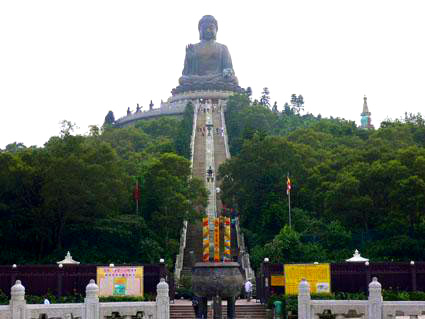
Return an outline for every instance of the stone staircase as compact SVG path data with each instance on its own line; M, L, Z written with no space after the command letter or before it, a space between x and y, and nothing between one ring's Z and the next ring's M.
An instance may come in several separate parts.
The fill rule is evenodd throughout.
M221 114L218 110L212 113L212 117L214 128L214 161L216 173L218 173L218 168L219 170L220 165L224 163L226 159L226 153L225 149L224 138L221 132L222 127ZM222 208L222 204L220 198L220 194L218 194L216 202L217 202L217 212L221 212ZM221 187L221 182L216 180L216 187ZM216 128L219 128L218 134Z
M192 176L200 179L208 185L210 192L221 186L221 181L218 181L216 177L220 166L226 161L226 143L224 134L222 134L222 129L226 130L220 109L217 106L214 112L204 112L201 110L197 112L195 134L193 142L193 153ZM192 258L190 252L194 252L195 263L202 261L202 255L203 251L202 244L202 221L199 219L188 224L184 251L183 256L183 266L179 276L191 277ZM215 182L215 186L211 186L211 183L206 183L206 163L212 159L210 153L207 154L207 145L211 137L207 137L207 130L203 131L207 121L207 117L210 117L213 125L211 132L213 144L208 146L213 150L213 161ZM231 251L232 259L242 262L240 254L238 239L235 228L232 226L231 237ZM217 211L219 215L223 208L219 192L214 198L216 207L211 210L211 205L205 212ZM224 232L221 228L220 235L220 255L223 256L224 240ZM245 270L243 274L245 277Z
M217 177L218 169L226 160L225 136L222 135L223 123L220 110L217 107L214 112L210 111L206 113L201 110L197 114L197 120L195 132L193 159L192 175L202 180L206 180L206 138L207 132L203 133L201 128L205 128L207 114L211 116L213 127L211 132L214 136L214 175ZM187 234L183 262L183 269L180 275L191 276L191 259L190 252L194 251L195 262L202 261L202 224L201 219L188 224ZM232 227L231 244L231 250L232 258L238 259L239 253L235 228ZM222 205L219 193L216 196L216 204L218 213L222 211ZM221 245L220 254L223 255L223 242L224 232L220 231ZM221 187L221 181L216 180L216 187Z
M205 180L206 173L205 162L205 156L206 158L205 149L206 148L205 141L205 136L202 136L202 132L198 131L198 128L202 128L205 127L205 114L202 112L198 112L197 121L197 125L194 144L193 167L192 171L192 175L201 179L201 180Z
M254 303L250 304L236 305L236 319L267 319L265 306L260 304ZM194 311L192 305L181 305L175 304L170 306L170 319L196 319ZM223 319L227 319L227 310L226 306L222 306L222 315ZM211 305L208 308L208 318L213 318L212 309Z
M186 248L184 254L184 261L183 265L182 276L191 276L191 258L190 251L194 252L195 261L202 261L202 223L199 219L199 221L195 221L191 223L190 222L188 226L187 237L187 241Z

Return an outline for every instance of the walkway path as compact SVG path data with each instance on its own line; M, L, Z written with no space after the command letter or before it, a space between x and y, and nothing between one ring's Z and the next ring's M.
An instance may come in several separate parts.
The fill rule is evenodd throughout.
M215 129L213 122L213 116L211 108L207 108L207 112L203 113L205 117L206 132L205 141L206 145L205 148L205 166L206 186L209 193L208 203L207 208L207 215L209 219L210 241L210 256L213 256L214 252L213 242L214 234L214 220L217 216L216 193L216 173L217 169L215 163L214 131ZM207 171L212 168L212 176L208 176Z
M216 179L219 166L226 160L226 153L224 141L224 137L222 133L222 120L218 105L213 106L216 111L212 112L211 105L205 105L201 106L198 104L194 111L197 112L197 119L194 143L193 166L192 175L204 181L209 194L207 207L205 212L209 218L210 240L210 255L213 256L213 237L214 225L213 218L217 217L218 212L221 212L222 206L219 196L216 192L220 184ZM185 253L183 261L184 263L183 275L190 275L191 262L189 252L194 251L195 261L202 261L202 230L201 221L189 223L188 228ZM213 178L209 178L207 172L210 166L213 172Z

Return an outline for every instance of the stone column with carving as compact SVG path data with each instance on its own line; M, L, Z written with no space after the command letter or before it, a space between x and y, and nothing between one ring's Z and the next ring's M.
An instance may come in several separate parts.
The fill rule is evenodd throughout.
M169 319L170 317L170 310L169 291L169 287L167 283L164 278L161 278L160 281L157 286L156 308L157 315L156 319Z
M298 319L311 319L311 308L310 304L311 300L310 289L309 283L305 280L307 279L302 279L299 285L298 290Z
M85 319L99 319L100 314L99 313L99 288L93 279L91 279L89 283L86 287L86 298L84 299L85 309Z
M368 319L382 319L383 302L382 293L382 288L380 283L378 282L376 277L373 277L373 279L371 283L370 281L369 287L368 308Z
M12 316L10 317L13 319L26 319L26 308L25 291L25 287L22 285L20 280L16 280L15 284L11 287L11 291L10 308Z

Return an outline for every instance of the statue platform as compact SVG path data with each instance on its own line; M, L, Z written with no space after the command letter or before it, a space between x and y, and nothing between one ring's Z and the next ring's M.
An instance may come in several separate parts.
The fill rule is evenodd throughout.
M195 104L194 102L200 99L207 100L227 100L232 95L236 93L231 91L209 90L201 90L199 91L193 91L181 93L170 97L166 102L162 102L159 108L146 111L135 112L120 118L114 124L119 127L124 127L134 125L137 121L141 120L157 118L163 116L177 116L183 114L186 106L189 101Z

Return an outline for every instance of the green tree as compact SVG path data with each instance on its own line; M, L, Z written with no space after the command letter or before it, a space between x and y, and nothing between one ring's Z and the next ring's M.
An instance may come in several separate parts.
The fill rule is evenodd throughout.
M177 253L179 235L184 220L189 220L199 217L194 207L205 207L207 199L207 192L201 181L197 179L190 179L191 172L190 167L190 162L182 157L171 153L166 153L153 160L144 177L144 188L142 188L142 212L149 226L154 228L161 224L161 232L156 233L156 239L164 249L169 258Z
M262 94L260 98L260 105L265 106L269 108L270 106L270 92L268 88L266 87L264 87L262 93L260 94Z
M194 106L190 101L186 106L183 116L183 120L180 123L175 141L176 145L176 149L178 154L187 158L190 159L191 155L190 143L192 134L193 124L193 120Z

